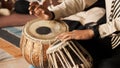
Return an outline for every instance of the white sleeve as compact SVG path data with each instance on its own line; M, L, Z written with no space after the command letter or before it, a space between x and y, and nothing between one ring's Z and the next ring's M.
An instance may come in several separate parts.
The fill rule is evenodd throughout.
M105 37L111 34L116 31L120 31L120 18L116 18L118 19L115 19L111 22L109 22L105 24L100 25L99 27L99 31L101 38Z
M66 17L81 11L85 9L87 7L91 5L97 1L95 0L64 0L61 4L56 6L51 9L51 11L53 11L55 15L55 19L61 18L62 17Z
M79 22L83 25L84 25L91 22L95 22L97 25L97 21L101 19L99 18L102 18L105 14L105 9L103 8L97 7L93 7L95 8L92 8L86 11L82 11L70 16L64 18L64 19L69 20L81 21Z
M120 31L120 17L114 20L116 29L118 31Z

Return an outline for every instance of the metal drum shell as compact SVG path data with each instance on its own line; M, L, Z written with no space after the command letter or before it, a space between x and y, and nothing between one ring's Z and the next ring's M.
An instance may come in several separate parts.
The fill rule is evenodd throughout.
M91 68L93 63L93 61L92 57L87 50L82 47L82 45L81 45L77 42L74 40L69 40L71 41L62 42L58 42L60 41L53 43L53 45L47 49L47 56L49 60L49 64L50 62L49 67L50 68Z

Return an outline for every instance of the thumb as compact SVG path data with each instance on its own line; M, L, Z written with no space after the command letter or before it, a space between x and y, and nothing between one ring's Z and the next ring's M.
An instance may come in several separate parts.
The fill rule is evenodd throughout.
M49 8L47 7L51 5L51 1L49 0L45 0L43 3L44 8L48 9L46 8Z

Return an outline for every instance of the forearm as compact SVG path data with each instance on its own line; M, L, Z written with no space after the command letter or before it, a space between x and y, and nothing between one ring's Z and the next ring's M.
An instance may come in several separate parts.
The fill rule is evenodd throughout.
M73 30L71 33L71 35L72 39L79 40L85 40L92 39L94 36L94 31L91 29L86 29L84 30Z
M99 27L99 25L98 25L93 22L86 24L85 27L88 31L88 35L90 35L90 38L88 39L96 38L100 38Z

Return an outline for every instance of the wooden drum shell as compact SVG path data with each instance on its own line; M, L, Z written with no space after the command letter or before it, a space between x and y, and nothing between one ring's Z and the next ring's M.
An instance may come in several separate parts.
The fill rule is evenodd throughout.
M50 27L51 28L51 30L54 30L52 32L55 32L55 34L54 33L46 34L45 35L34 34L35 32L34 29L37 29L36 27L38 27L39 28L39 23L41 28L41 25L45 26L47 24L43 25L43 24L41 24L41 22L45 23L45 22L49 22L49 21L41 21L42 20L36 19L28 22L24 27L22 32L22 36L20 41L20 47L22 52L23 57L26 59L27 62L33 65L33 66L35 66L36 68L48 68L48 60L47 60L46 51L50 45L55 41L55 38L59 34L63 32L65 32L68 31L68 26L64 22L60 22L58 25L55 25L54 27L52 26L52 27ZM62 28L60 28L60 30L57 30L58 28L57 28L59 24L62 24L60 27L62 27ZM52 22L54 23L58 21L50 21L52 23ZM38 25L37 26L34 26L34 24L37 24L38 23ZM48 23L48 27L50 23ZM63 31L60 31L60 30L63 30ZM56 32L55 29L57 30ZM55 27L55 26L57 26L57 27ZM32 28L35 27L35 28ZM65 28L63 29L63 28ZM57 23L56 23L57 24ZM53 25L53 24L52 24ZM33 26L33 27L32 27ZM53 28L53 29L52 28ZM55 29L54 29L55 28ZM56 28L57 28L57 29ZM33 31L33 32L32 32ZM58 31L58 32L57 32ZM52 34L53 34L53 35ZM49 37L50 36L50 37ZM44 38L45 37L45 38Z

